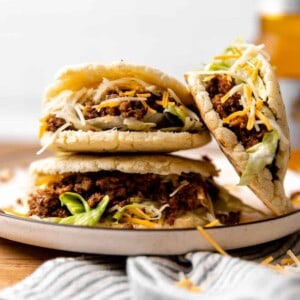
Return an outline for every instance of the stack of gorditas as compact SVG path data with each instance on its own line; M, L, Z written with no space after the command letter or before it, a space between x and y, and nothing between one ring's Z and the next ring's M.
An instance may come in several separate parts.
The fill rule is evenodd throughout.
M185 85L174 78L154 68L121 62L109 65L91 64L65 68L57 76L54 82L45 92L40 128L41 152L46 149L52 151L54 155L33 162L30 166L30 173L32 177L32 188L27 200L29 209L28 215L50 222L74 225L97 226L119 228L192 228L205 225L216 219L222 224L236 224L240 222L240 215L244 204L215 181L218 172L211 160L206 157L199 159L191 159L174 155L175 151L201 147L211 140L209 129L219 141L222 137L227 141L227 131L216 130L227 123L228 116L223 117L211 112L211 93L204 90L219 78L221 71L214 75L210 70L204 73L190 72L186 77L191 93ZM282 133L275 124L277 115L273 113L272 120L272 130L263 130L264 135L256 142L258 148L261 144L274 139L275 131L277 140L273 160L265 166L272 173L277 195L280 188L280 177L285 171L284 167L274 174L285 146L279 139ZM267 82L266 91L269 102L253 104L260 113L272 111L273 97L281 97L272 90L273 86L269 81L273 78L266 77ZM225 96L229 98L244 91L250 95L249 87L233 77L230 87ZM237 147L238 137L230 135L228 138L234 145L236 155L231 157L227 150L223 149L232 162L232 157L252 158L251 154L241 146ZM277 214L286 213L290 208L287 202L267 199L265 203ZM254 181L237 166L237 170L247 182L258 182L259 178L254 176ZM262 66L266 76L270 76L264 62ZM242 168L250 169L245 161L241 161ZM265 128L263 124L253 122L259 128ZM257 108L266 105L266 109ZM285 121L279 113L280 120ZM263 175L266 180L269 175Z

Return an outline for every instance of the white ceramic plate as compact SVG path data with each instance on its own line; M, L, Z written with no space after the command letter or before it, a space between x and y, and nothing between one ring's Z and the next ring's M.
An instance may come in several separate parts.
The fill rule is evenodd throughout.
M181 254L197 250L213 250L213 248L205 238L195 229L176 229L142 230L119 229L73 226L49 223L31 219L27 219L0 213L0 237L27 244L49 248L70 251L85 253L128 255L146 254L169 255ZM226 250L256 245L274 240L293 233L300 229L300 210L284 216L237 225L209 228L205 230ZM17 173L10 185L0 183L0 207L6 206L9 202L9 196L14 200L18 195L20 189L27 185L24 179L24 172ZM216 165L222 166L222 173L220 177L220 182L225 185L232 184L237 180L234 173L224 158L213 151L202 148L203 154L209 153L213 158ZM11 167L18 167L35 158L34 153L30 151L23 151L21 156L14 153L2 156L0 160L0 168L5 165ZM247 189L239 190L237 194L242 195L245 202L263 209L261 201L256 201ZM293 187L298 186L299 176L293 178L289 177L289 181ZM201 156L200 152L191 152L197 156Z
M19 242L49 248L85 253L91 253L121 255L130 255L145 254L170 255L181 254L197 250L213 250L213 248L208 242L196 229L183 229L144 230L118 229L73 226L48 223L36 220L26 219L4 214L0 214L0 236L4 238ZM296 211L288 215L268 220L259 221L247 224L209 228L205 230L225 249L232 249L255 245L277 239L290 234L300 229L300 211Z

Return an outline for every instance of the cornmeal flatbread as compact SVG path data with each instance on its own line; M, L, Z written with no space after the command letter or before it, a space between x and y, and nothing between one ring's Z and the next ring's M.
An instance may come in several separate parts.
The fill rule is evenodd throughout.
M110 65L90 64L65 68L57 76L54 82L45 92L39 136L44 149L67 151L96 152L168 152L198 147L210 142L210 135L195 110L195 105L193 99L185 85L174 78L156 69L147 66L130 64L121 61Z
M232 195L224 188L217 184L214 179L219 174L214 165L206 158L199 160L194 160L172 155L128 155L94 155L64 154L59 156L47 158L33 162L30 166L30 172L32 179L31 193L28 197L29 216L37 217L43 220L62 224L96 226L131 228L193 228L207 224L218 219L220 224L239 224L243 204L239 199Z
M240 176L240 185L248 185L255 193L275 214L280 215L289 212L292 206L284 191L283 182L287 169L290 151L289 131L284 104L282 100L278 83L272 67L262 45L257 45L237 43L227 48L221 55L215 56L211 63L206 66L201 70L196 70L186 74L186 80L204 122L224 153L232 164Z

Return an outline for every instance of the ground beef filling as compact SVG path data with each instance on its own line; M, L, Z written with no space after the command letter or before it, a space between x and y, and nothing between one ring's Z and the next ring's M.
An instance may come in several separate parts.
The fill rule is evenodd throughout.
M108 115L113 116L120 116L124 118L128 118L132 117L138 120L142 120L147 112L147 107L144 106L141 101L126 101L120 102L119 106L109 107L104 107L99 110L97 110L95 106L97 104L91 99L86 99L80 103L85 107L82 112L84 117L86 120L93 119L99 117L103 117ZM67 122L62 118L57 117L55 114L50 114L46 121L46 130L51 132L55 132L59 128ZM146 102L148 106L156 110L157 112L162 113L164 108L155 101L161 101L161 96L157 96L151 92L151 96L147 98ZM112 99L120 96L112 91L106 95L105 100ZM166 126L165 122L169 120L163 120L166 121L161 123L161 127ZM77 130L71 126L66 129L73 130ZM174 124L170 124L170 127L175 125ZM127 93L124 89L123 93Z
M66 192L75 192L81 194L87 201L91 207L95 207L106 194L110 197L109 208L117 204L123 206L130 203L130 197L140 197L155 201L159 201L162 204L169 204L169 207L165 209L165 219L168 224L172 225L174 221L182 211L192 210L201 207L203 202L199 199L205 197L206 193L216 194L215 188L210 184L204 183L200 175L192 173L179 176L175 175L171 180L166 180L166 177L154 174L128 174L117 171L94 173L76 174L65 176L63 180L59 182L50 184L44 189L40 189L31 195L29 201L29 214L41 217L65 217L69 215L68 210L60 205L59 194ZM169 196L180 184L182 180L186 180L189 184L180 189L175 195ZM224 222L227 222L225 217Z
M232 96L223 103L221 103L221 98L235 85L235 81L231 76L227 75L221 75L217 74L209 82L206 88L207 92L208 92L213 105L213 107L220 117L222 119L227 117L234 112L243 110L243 106L239 103L241 96L238 92ZM258 132L254 127L251 131L246 129L248 119L247 115L243 115L235 118L231 120L229 124L225 124L224 126L230 128L236 135L245 148L247 149L258 143L262 141L262 137L267 130L264 124L259 125L260 129Z

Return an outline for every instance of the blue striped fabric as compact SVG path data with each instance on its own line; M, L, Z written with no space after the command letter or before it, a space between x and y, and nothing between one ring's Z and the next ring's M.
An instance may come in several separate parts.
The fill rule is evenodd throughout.
M14 286L0 291L0 299L16 300L29 299L36 300L55 299L59 300L66 299L108 299L112 300L125 299L147 300L172 299L185 300L200 299L221 300L260 299L265 300L269 299L292 300L300 299L300 269L294 269L285 273L275 271L258 263L271 254L277 261L286 255L287 250L291 249L295 254L300 254L300 232L276 241L258 246L231 251L229 256L222 256L216 253L200 252L191 253L181 256L168 257L148 256L127 257L94 255L71 258L59 258L47 261L30 276ZM190 291L175 284L180 280L181 276L188 279L196 286L200 287L201 291Z

